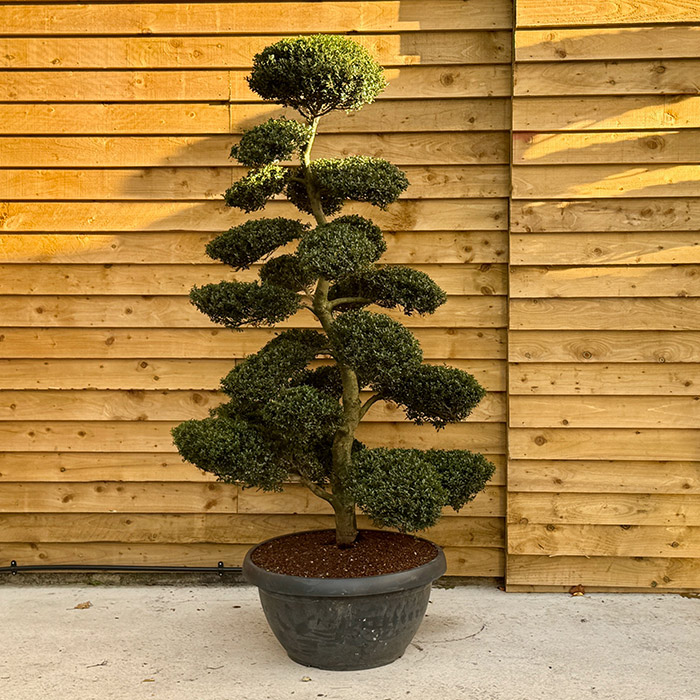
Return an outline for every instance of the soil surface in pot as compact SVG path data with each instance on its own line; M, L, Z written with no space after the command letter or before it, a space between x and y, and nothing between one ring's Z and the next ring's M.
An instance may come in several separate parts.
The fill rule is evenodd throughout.
M369 530L360 530L355 544L349 548L340 548L335 545L335 530L302 532L284 536L258 546L250 557L255 565L271 572L308 578L358 578L399 572L426 564L437 556L438 550L431 542L408 535L392 532Z

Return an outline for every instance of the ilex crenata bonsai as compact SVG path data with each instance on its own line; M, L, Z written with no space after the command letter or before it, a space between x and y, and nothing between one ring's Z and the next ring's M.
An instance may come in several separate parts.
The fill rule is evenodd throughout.
M407 315L432 313L446 301L446 294L427 274L402 265L380 265L386 245L383 233L371 220L354 214L337 216L346 202L365 202L383 209L395 202L409 185L404 173L386 160L363 156L311 159L318 123L331 112L356 110L373 101L386 85L382 69L361 46L347 38L323 35L276 42L255 56L248 85L264 100L295 109L303 119L272 119L245 132L231 154L250 171L224 194L227 205L249 212L261 210L272 197L283 195L306 215L302 220L260 217L228 230L208 243L207 255L240 271L260 263L258 282L225 281L191 289L190 301L213 321L231 328L277 324L301 311L309 315L309 330L286 330L233 369L220 383L229 401L212 410L209 418L185 421L172 431L181 457L226 482L273 491L281 490L292 474L335 511L337 545L350 547L357 537L356 508L367 514L375 524L405 531L420 531L436 523L444 506L459 509L479 492L493 473L493 465L480 454L460 450L367 448L354 437L360 422L374 403L388 400L402 407L410 421L439 428L464 420L485 394L473 376L456 368L424 364L420 346L408 328L376 308L397 309Z

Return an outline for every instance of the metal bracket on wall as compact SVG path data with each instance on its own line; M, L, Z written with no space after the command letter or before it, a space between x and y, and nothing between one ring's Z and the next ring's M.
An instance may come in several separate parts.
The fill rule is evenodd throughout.
M211 573L216 572L221 578L226 573L238 574L242 573L242 566L224 566L223 562L219 561L216 567L165 566L129 565L60 565L18 565L16 560L12 560L10 566L0 567L0 573L10 573L15 576L18 572L41 571L74 571L131 572L157 572L180 573Z

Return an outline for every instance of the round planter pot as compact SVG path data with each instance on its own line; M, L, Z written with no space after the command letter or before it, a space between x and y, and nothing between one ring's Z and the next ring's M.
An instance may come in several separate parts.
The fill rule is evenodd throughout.
M248 552L243 563L243 574L248 582L258 587L262 606L270 627L292 660L303 665L329 670L346 671L367 669L391 663L402 655L417 631L426 612L432 582L445 573L446 563L443 551L436 544L437 556L426 564L401 572L361 578L307 578L270 572L253 563L252 556L256 546Z

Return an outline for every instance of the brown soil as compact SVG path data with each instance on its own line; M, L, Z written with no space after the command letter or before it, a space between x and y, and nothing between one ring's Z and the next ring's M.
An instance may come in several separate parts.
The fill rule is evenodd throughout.
M335 530L324 530L296 533L278 538L257 547L252 556L253 563L267 571L308 578L358 578L404 571L427 563L437 557L438 551L434 544L410 535L374 530L361 530L354 545L349 548L340 548L335 545Z

